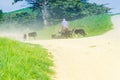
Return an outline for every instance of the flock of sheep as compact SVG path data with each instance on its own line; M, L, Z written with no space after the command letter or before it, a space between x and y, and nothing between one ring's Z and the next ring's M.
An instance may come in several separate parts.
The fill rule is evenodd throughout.
M58 34L53 34L52 33L51 38L56 39L58 39L62 38L60 39L67 38L72 38L73 36L73 34L78 35L82 35L83 37L86 36L86 33L84 29L71 29L73 30L66 29L66 30L59 32L59 36Z
M73 36L73 34L78 35L82 35L83 37L86 36L86 33L84 29L74 29L70 30L69 29L59 32L59 36L58 34L51 34L51 38L54 39L59 39L68 38L72 38ZM26 39L31 38L36 39L38 35L37 32L30 32L28 33L23 35L24 40L28 40Z

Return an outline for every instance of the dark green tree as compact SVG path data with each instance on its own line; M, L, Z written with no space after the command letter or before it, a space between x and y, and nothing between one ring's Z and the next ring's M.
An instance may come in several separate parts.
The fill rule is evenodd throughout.
M3 13L1 9L0 12L0 23L3 19Z
M87 0L80 0L82 1L78 0L63 0L65 1L61 0L57 0L55 1L48 5L50 5L50 12L49 10L51 17L51 18L58 19L64 18L62 17L69 19L67 20L71 20L79 18L90 15L95 15L107 13L109 12L110 8L108 8L103 5L98 5L94 3L92 4L93 3L88 3Z

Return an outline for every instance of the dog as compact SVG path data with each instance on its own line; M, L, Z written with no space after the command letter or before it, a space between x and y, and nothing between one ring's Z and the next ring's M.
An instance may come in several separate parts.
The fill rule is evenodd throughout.
M86 36L86 33L84 29L74 29L72 30L75 34L79 35L77 34L81 34L82 36Z

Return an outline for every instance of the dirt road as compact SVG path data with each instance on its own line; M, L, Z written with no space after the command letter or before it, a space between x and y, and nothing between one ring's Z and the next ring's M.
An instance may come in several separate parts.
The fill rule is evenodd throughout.
M91 37L87 38L77 39L52 40L48 40L32 41L27 41L29 42L42 45L42 46L46 48L51 52L54 57L56 74L56 80L120 80L120 33L120 16L116 15L118 16L113 16L111 20L112 20L114 28L114 29L100 36Z

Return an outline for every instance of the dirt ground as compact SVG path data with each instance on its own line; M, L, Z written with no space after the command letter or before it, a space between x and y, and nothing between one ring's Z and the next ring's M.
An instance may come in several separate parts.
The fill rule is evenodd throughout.
M56 40L58 39L49 40L25 41L27 42L35 44L39 44L43 46L44 48L48 49L48 51L52 53L54 60L55 64L56 76L55 80L120 80L120 33L119 35L120 29L120 17L118 14L117 16L113 16L111 19L113 23L113 30L110 31L102 35L98 36L84 38L78 39L62 39Z

